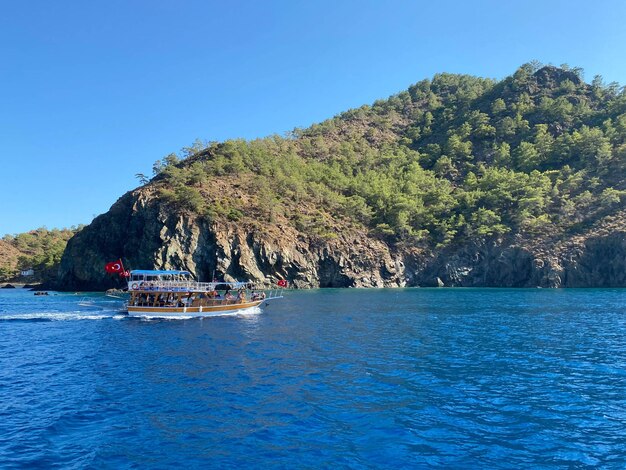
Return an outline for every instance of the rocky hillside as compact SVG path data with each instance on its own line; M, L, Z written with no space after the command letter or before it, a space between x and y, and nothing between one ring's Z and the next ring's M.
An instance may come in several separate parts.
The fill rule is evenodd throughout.
M130 268L185 268L202 278L251 279L270 283L285 277L298 287L477 286L551 287L626 286L626 94L615 84L606 85L597 76L590 85L582 80L580 71L526 64L501 82L468 76L442 74L416 84L396 96L345 113L307 129L296 129L291 136L195 145L155 163L153 179L121 197L106 214L101 215L69 241L61 262L58 287L75 290L102 289L120 282L103 274L104 263L121 257Z

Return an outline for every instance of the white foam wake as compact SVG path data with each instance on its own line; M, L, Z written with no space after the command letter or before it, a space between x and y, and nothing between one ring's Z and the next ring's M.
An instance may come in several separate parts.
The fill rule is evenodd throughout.
M57 312L38 312L36 313L24 313L16 314L0 315L0 321L33 321L37 320L42 321L66 321L89 320L93 320L114 319L118 320L127 317L118 313L100 314L88 314L77 312L65 312L61 313Z
M256 315L262 312L261 308L257 307L250 307L250 308L228 312L213 313L202 315L165 315L161 316L157 315L135 315L134 318L148 321L155 320L178 320L201 319L207 319L219 317L244 317Z

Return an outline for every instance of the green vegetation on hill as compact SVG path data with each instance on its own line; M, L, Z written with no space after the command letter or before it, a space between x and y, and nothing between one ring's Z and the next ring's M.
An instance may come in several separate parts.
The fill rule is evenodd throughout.
M68 240L83 227L79 226L68 229L53 229L49 230L43 227L27 232L14 235L5 235L2 239L2 249L12 256L3 257L0 263L0 281L5 281L19 279L19 271L32 268L34 272L34 277L21 279L28 282L44 282L56 279L58 266Z
M515 234L531 238L540 234L568 233L623 208L626 195L626 92L614 83L606 85L596 76L590 85L581 80L582 70L526 64L501 82L464 75L439 74L385 100L347 112L306 129L295 129L288 137L273 136L252 141L238 140L205 144L197 142L178 156L173 154L155 164L153 182L159 189L161 199L173 207L211 219L274 221L279 216L311 236L330 238L336 236L337 221L361 226L390 243L439 247L471 238Z

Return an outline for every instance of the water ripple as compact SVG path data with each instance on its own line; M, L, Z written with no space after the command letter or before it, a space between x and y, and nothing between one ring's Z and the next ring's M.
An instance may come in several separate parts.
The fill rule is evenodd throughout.
M111 311L86 311L76 307L78 298L66 294L37 300L22 293L0 293L0 375L0 465L4 468L168 468L186 465L192 468L243 468L271 467L415 468L435 466L458 468L545 468L626 467L626 446L623 436L626 425L626 294L619 290L577 290L409 289L405 290L295 292L260 313L187 320L113 321L126 318Z

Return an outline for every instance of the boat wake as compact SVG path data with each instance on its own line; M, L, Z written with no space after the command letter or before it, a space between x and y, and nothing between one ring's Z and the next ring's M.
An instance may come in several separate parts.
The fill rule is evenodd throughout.
M253 307L251 308L229 312L212 313L209 315L170 315L164 316L144 315L130 316L129 319L135 319L143 321L181 320L201 319L205 319L229 317L248 317L260 314L263 311L258 307Z
M84 309L64 312L39 312L17 313L0 313L0 322L47 322L66 321L99 320L113 319L114 320L130 319L145 321L180 320L203 319L222 317L251 317L259 314L263 311L258 307L254 307L246 309L229 312L221 312L203 316L193 315L143 316L130 317L124 310L120 309L119 302L114 303L117 305L103 305L100 301L97 304L81 305Z
M118 320L128 317L124 314L122 314L117 311L112 311L109 313L88 313L78 311L80 312L42 312L30 313L8 314L0 314L0 322L9 321L21 321L34 322L38 321L42 322L51 321L66 321L89 320L98 320L111 319Z

